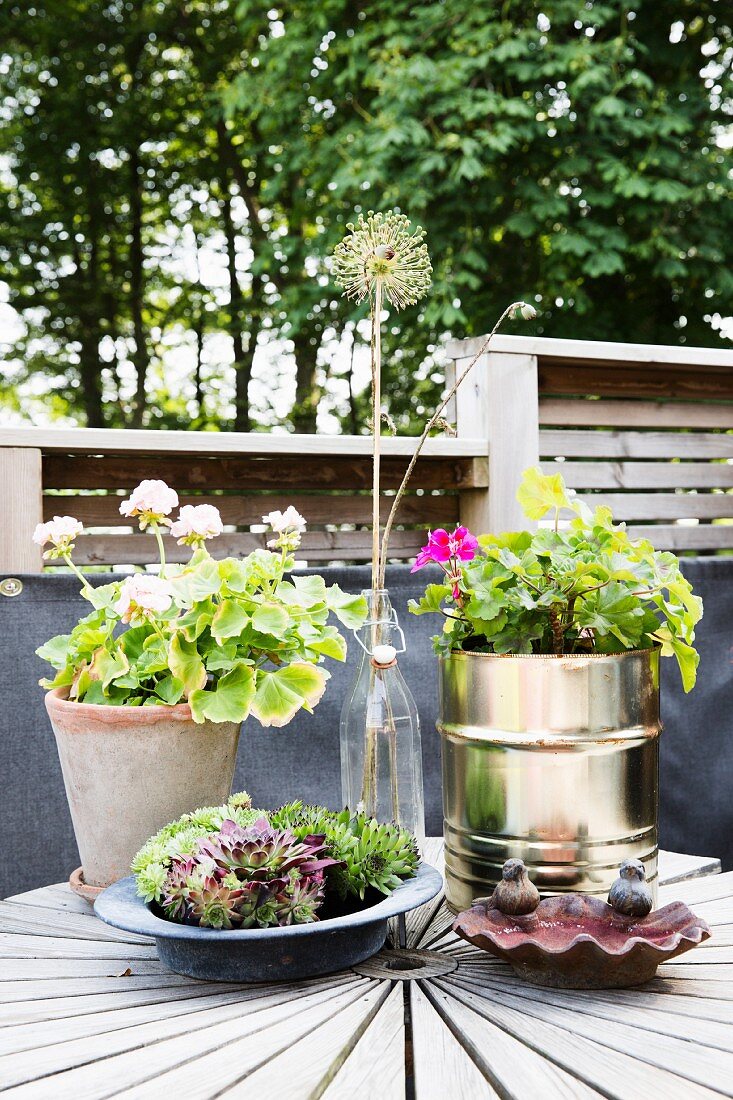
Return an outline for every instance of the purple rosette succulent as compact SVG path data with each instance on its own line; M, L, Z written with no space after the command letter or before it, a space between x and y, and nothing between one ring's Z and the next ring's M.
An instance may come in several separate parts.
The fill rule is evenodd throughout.
M162 908L168 918L179 922L220 929L280 926L317 921L325 890L324 875L328 868L339 866L341 862L325 854L327 838L320 834L309 835L299 840L291 830L274 828L264 817L245 827L230 819L224 821L219 830L200 839L195 852L189 856L173 859L163 886Z

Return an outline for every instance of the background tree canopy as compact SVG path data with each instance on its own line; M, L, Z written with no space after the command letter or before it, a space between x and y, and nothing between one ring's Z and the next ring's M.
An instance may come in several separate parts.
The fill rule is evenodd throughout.
M436 285L423 306L389 318L386 399L404 431L441 386L435 351L446 336L485 333L509 300L524 297L538 306L537 334L664 343L717 344L733 291L729 83L733 45L730 11L715 0L548 0L544 3L388 0L294 0L281 8L260 0L42 0L0 6L0 86L5 102L0 147L0 276L8 288L2 331L6 357L0 393L6 417L70 417L91 425L262 429L278 422L298 431L315 431L317 406L322 424L364 431L365 415L358 365L365 353L361 312L340 299L329 275L331 250L357 211L398 207L427 229Z

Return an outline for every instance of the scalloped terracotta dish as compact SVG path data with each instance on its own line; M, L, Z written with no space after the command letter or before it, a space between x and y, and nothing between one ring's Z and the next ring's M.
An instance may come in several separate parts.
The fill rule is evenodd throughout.
M497 910L480 905L460 913L453 926L455 932L470 943L509 963L520 977L542 986L586 989L617 988L642 984L654 977L657 966L691 949L710 937L710 930L705 921L695 916L683 902L674 902L641 919L621 916L601 899L578 895L562 895L542 900L534 913L521 917L506 916Z

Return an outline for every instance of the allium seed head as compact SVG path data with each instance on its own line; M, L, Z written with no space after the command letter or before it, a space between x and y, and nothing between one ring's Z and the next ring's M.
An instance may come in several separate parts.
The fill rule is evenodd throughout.
M334 275L347 297L359 302L372 295L377 281L380 281L385 297L398 310L417 302L425 296L431 284L432 269L425 241L425 230L419 226L410 233L411 223L407 216L389 211L385 213L369 213L365 219L360 213L357 223L347 225L348 233L336 248L334 254Z

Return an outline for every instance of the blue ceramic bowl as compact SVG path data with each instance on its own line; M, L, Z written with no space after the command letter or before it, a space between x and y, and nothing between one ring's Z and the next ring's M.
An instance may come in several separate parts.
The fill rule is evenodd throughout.
M106 923L126 931L154 938L159 958L172 971L198 979L233 982L262 982L308 978L348 968L375 954L385 945L389 918L416 908L435 897L442 888L442 876L431 866L422 862L415 877L404 881L393 893L376 904L358 912L312 923L272 928L222 931L179 924L158 917L136 892L134 877L128 877L113 884L98 897L94 906L96 914Z

